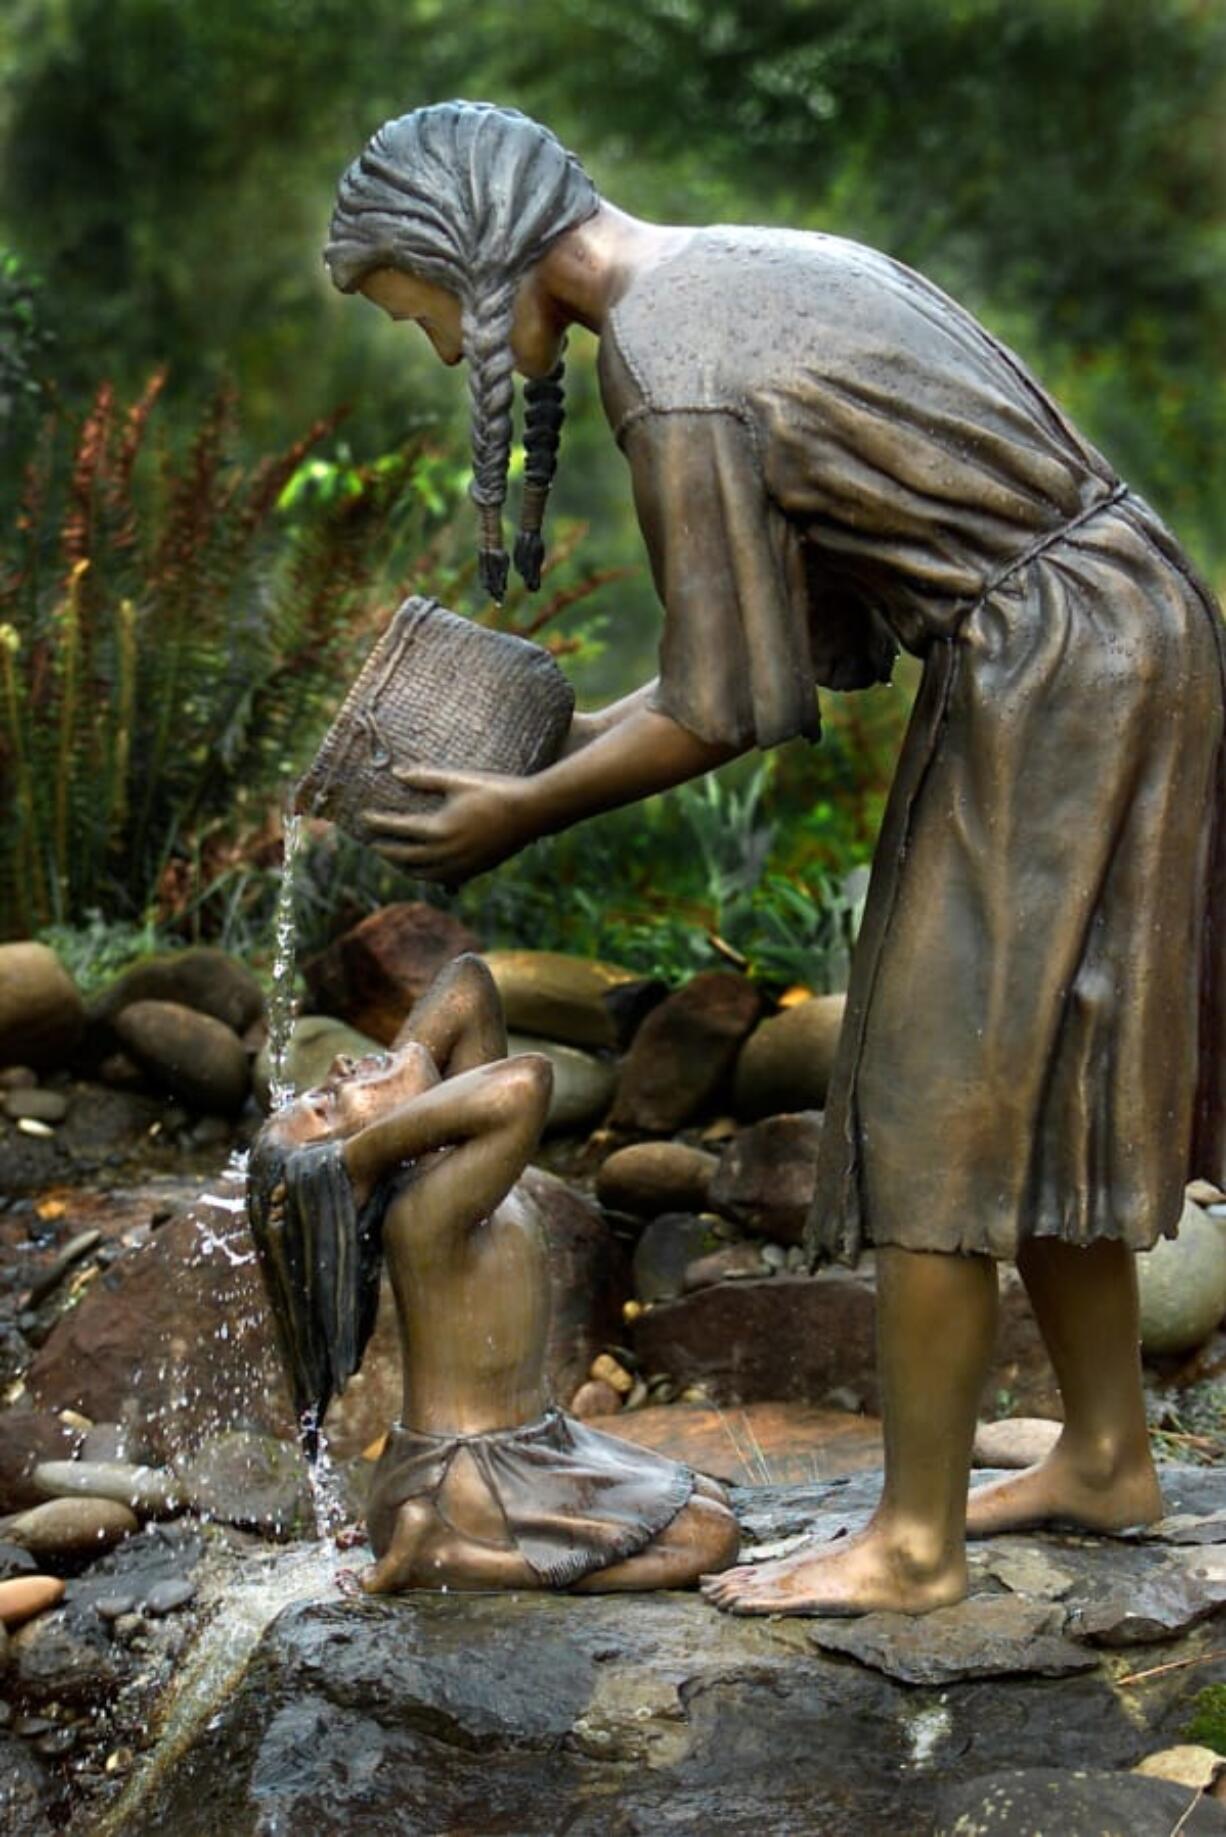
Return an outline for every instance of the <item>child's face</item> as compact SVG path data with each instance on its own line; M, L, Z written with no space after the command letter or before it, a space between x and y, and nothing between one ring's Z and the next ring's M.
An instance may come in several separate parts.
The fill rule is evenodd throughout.
M325 1079L319 1085L297 1096L276 1118L279 1134L296 1144L327 1139L345 1139L432 1087L440 1078L433 1060L427 1049L414 1041L395 1051L373 1053L357 1060L341 1054L334 1060Z

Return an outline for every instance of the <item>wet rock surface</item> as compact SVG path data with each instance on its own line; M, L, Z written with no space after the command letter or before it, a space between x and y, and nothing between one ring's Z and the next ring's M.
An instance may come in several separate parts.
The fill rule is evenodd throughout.
M918 1621L739 1620L718 1616L694 1595L576 1599L557 1596L407 1597L393 1602L314 1600L287 1608L266 1630L232 1696L206 1719L193 1744L128 1798L124 1837L171 1830L183 1837L224 1829L232 1837L284 1827L332 1833L536 1832L545 1828L602 1837L659 1830L797 1837L993 1832L1166 1831L1191 1806L1187 1829L1218 1830L1218 1807L1162 1780L1137 1780L1125 1770L1180 1734L1187 1680L1170 1662L1195 1657L1201 1683L1226 1678L1212 1625L1117 1653L1088 1636L1081 1608L1113 1591L1125 1608L1136 1596L1135 1558L1181 1572L1187 1552L1143 1542L1047 1536L1021 1540L1038 1558L1026 1589L1006 1586L987 1564L993 1545L977 1547L971 1599ZM880 1483L875 1473L836 1483L743 1489L735 1498L742 1519L763 1555L814 1521L830 1534L863 1521ZM1166 1489L1183 1514L1210 1517L1226 1509L1226 1482L1217 1473L1167 1470ZM1044 1823L969 1822L997 1803L1007 1775L1016 1807L1046 1806ZM1033 1588L1049 1561L1069 1584L1059 1600ZM1220 1582L1200 1579L1207 1614L1226 1598ZM1169 1825L1143 1819L1174 1804Z
M1226 1219L1215 1218L1190 1200L1185 1205L1176 1239L1161 1239L1150 1252L1137 1258L1142 1347L1146 1354L1166 1356L1187 1353L1201 1344L1218 1324L1226 1310Z
M940 1793L937 1837L1035 1837L1039 1833L1059 1833L1059 1837L1142 1837L1151 1831L1156 1836L1205 1837L1226 1832L1226 1807L1171 1782L1093 1768L1072 1772L1038 1767L1012 1770L949 1788Z

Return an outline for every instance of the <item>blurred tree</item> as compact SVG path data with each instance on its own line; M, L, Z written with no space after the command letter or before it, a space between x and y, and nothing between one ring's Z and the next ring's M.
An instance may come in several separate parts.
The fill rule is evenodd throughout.
M359 451L384 452L430 416L462 421L465 395L415 340L329 292L318 255L336 174L383 117L445 94L492 95L550 120L615 200L665 218L781 221L861 236L926 270L1020 348L1125 473L1167 512L1208 563L1226 558L1218 508L1226 483L1226 331L1222 141L1226 94L1226 10L1202 0L859 0L634 0L368 0L359 11L343 0L13 0L0 23L0 236L46 276L45 319L59 334L59 380L71 396L107 373L129 388L154 362L171 362L170 412L231 369L243 388L248 442L266 448L341 399L355 403L352 437ZM638 551L618 456L608 440L579 338L560 509L593 522L601 562L624 562ZM622 588L625 675L638 674L650 648L650 588Z

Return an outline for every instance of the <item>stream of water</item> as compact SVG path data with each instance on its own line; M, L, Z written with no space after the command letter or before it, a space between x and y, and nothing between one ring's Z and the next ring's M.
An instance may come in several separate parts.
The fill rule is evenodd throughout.
M304 818L287 803L283 821L283 862L274 919L274 956L272 989L268 1005L270 1078L270 1106L274 1112L293 1099L294 1089L287 1070L295 1017L296 926L295 887L297 864L305 837Z
M95 1837L123 1837L131 1818L233 1690L263 1632L277 1614L293 1603L335 1596L337 1571L347 1566L345 1557L330 1543L299 1547L247 1559L251 1573L238 1575L232 1570L213 1585L217 1611L201 1632L182 1665L165 1702L157 1746L95 1828Z

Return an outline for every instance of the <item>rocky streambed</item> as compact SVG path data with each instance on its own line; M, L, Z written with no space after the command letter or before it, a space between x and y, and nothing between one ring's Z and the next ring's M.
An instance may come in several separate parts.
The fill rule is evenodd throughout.
M1213 1621L1226 1594L1226 1493L1215 1467L1170 1466L1161 1535L1133 1540L1000 1540L977 1553L972 1601L921 1622L728 1622L693 1598L349 1601L334 1572L364 1558L309 1539L317 1509L298 1457L232 1154L257 1127L269 1073L259 986L218 952L183 952L137 969L86 1006L39 946L0 948L0 1611L0 1837L50 1837L50 1831L230 1833L646 1831L1117 1831L1221 1829L1212 1757L1152 1763L1178 1779L1133 1777L1132 1767L1194 1725L1201 1693L1226 1684ZM809 1521L836 1537L865 1517L879 1481L873 1266L809 1277L799 1248L842 998L818 996L775 1011L739 974L712 970L671 992L607 965L520 951L490 957L518 1044L554 1060L555 1107L540 1166L525 1175L548 1235L555 1309L549 1363L554 1393L577 1412L734 1482L752 1555L785 1545ZM1145 1261L1152 1411L1159 1451L1204 1463L1222 1460L1226 1213L1216 1189L1195 1188L1178 1244ZM310 1084L337 1052L388 1040L442 959L474 942L432 909L404 905L371 916L307 971L314 1002L290 1043L290 1077ZM1059 1400L1023 1289L1003 1271L1001 1338L978 1443L980 1465L1025 1464L1050 1444ZM387 1295L365 1363L327 1420L336 1487L324 1517L358 1524L378 1440L399 1409L400 1361Z
M922 1619L748 1621L723 1618L692 1596L569 1599L557 1596L409 1597L385 1603L344 1599L301 1551L283 1553L281 1587L294 1595L257 1635L237 1553L214 1572L212 1622L180 1661L122 1793L97 1827L99 1836L254 1837L295 1830L319 1837L471 1833L788 1833L787 1837L988 1832L1145 1833L1226 1831L1226 1808L1190 1779L1188 1755L1164 1763L1175 1780L1133 1770L1185 1741L1192 1694L1226 1680L1216 1616L1226 1599L1226 1480L1215 1471L1167 1469L1168 1519L1145 1536L1107 1540L1055 1535L995 1539L975 1549L971 1599ZM869 1512L880 1476L871 1473L810 1487L743 1487L735 1496L750 1555L770 1555L810 1526L829 1538L853 1529ZM245 1629L236 1646L218 1635L236 1611ZM263 1605L276 1601L276 1577L263 1576ZM1216 1763L1199 1750L1206 1786Z

